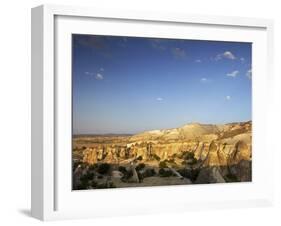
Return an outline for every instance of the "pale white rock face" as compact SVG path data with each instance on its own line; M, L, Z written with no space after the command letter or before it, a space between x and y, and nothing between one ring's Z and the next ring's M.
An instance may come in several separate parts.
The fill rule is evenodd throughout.
M149 131L146 133L157 134L161 135L162 134L161 130L152 130L150 131Z
M249 134L245 136L246 131L251 131L251 123L249 122L247 123L234 123L222 125L213 125L196 123L188 124L178 128L162 130L156 130L148 131L132 136L129 140L136 141L155 140L159 139L164 140L172 140L176 139L181 140L192 140L196 139L209 141L220 138L220 136L225 139L228 139L227 133L229 133L231 137L241 134L241 139L248 139ZM237 134L234 132L237 131ZM241 132L243 135L242 137Z
M116 171L112 171L111 176L114 178L122 178L123 177L123 173L119 171L115 170Z
M136 167L133 163L130 168L132 170L133 174L131 178L130 177L129 182L134 183L139 183L139 179L136 169Z

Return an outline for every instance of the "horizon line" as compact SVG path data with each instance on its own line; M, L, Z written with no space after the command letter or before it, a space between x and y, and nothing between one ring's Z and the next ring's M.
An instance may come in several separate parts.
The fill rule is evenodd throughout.
M72 136L106 136L130 136L150 131L159 130L168 130L173 129L180 128L186 125L198 124L203 125L224 125L236 123L246 123L251 122L252 124L252 119L244 121L238 121L223 123L205 123L193 122L187 123L178 127L168 128L157 129L145 130L140 131L142 132L130 133L111 133L113 132L105 133L72 133Z

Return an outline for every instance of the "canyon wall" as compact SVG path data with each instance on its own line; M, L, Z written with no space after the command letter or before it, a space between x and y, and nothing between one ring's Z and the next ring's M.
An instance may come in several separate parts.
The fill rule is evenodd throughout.
M189 124L179 128L166 130L159 130L149 131L128 137L118 137L104 143L100 141L105 138L98 137L98 143L97 138L87 139L87 145L80 149L82 161L91 164L99 162L114 163L118 164L133 159L139 158L142 162L155 164L155 161L176 160L179 164L183 161L180 157L183 153L188 152L193 153L195 158L199 161L202 166L220 166L237 164L243 160L250 161L252 152L251 137L251 122L246 122L242 123L235 123L219 125ZM77 146L77 139L74 143L74 147ZM80 137L80 143L82 143Z

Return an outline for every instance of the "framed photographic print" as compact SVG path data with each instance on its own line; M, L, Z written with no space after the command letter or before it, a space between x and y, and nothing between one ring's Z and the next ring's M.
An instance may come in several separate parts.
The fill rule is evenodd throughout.
M267 175L272 167L272 150L266 140L266 121L270 105L272 78L272 21L261 19L184 15L165 13L161 15L150 12L128 12L45 5L32 9L32 216L44 220L121 215L192 210L197 209L270 205L272 201L272 179Z
M73 190L172 185L203 184L252 181L252 101L251 67L252 63L252 44L247 42L234 42L117 36L72 34L72 138Z

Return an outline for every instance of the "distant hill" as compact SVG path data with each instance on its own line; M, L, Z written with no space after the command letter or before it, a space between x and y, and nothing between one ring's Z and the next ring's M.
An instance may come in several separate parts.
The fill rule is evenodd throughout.
M251 129L252 121L242 122L223 124L208 124L192 123L184 125L178 128L158 130L147 131L134 135L129 139L132 141L138 141L159 140L167 141L170 140L207 140L205 141L212 140L223 139L235 136L241 134L249 132Z
M109 133L107 134L74 134L73 136L74 138L85 137L129 137L133 135L134 134L121 134Z

